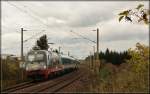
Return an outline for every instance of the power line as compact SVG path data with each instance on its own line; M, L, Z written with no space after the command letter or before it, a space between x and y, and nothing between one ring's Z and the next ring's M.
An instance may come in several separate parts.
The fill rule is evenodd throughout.
M39 15L37 16L41 18L39 14L38 13L34 11L30 8L25 5L22 4L23 7L24 5L24 7L29 9L29 10L33 12L31 13L34 13L35 15Z
M20 47L10 47L8 48L1 49L3 50L1 51L6 50L13 50L17 48L18 48ZM31 46L25 46L27 47L23 47L25 48L29 48ZM19 45L18 44L18 46L19 46ZM19 50L20 49L18 49L18 50Z
M12 46L12 47L2 49L2 50L15 49L17 48L16 47L17 47L18 48L19 48L19 44L17 43L21 43L19 42L16 43L17 45ZM28 40L32 39L38 35L39 34L43 32L44 31L42 31L38 33L23 41L23 43L27 42ZM14 46L15 46L16 46L15 48Z
M30 12L31 10L32 12L33 13L37 15L38 15L38 17L37 19L37 16L35 17L35 15L34 16L30 14L32 13L30 13L29 15L28 11L22 9L14 4L13 4L9 2L8 1L9 4L15 7L21 11L22 12L26 14L39 21L40 22L42 23L40 24L42 24L49 28L49 25L45 24L43 21L42 22L40 18L39 20L40 17L41 18L38 13L37 13L30 8ZM28 7L26 6L22 5L25 7Z
M11 45L13 46L11 47L10 47L2 49L2 50L13 49L14 49L14 46L17 46L15 47L20 48L18 47L19 45L18 44L16 45ZM15 49L16 49L17 48L15 48Z
M42 33L43 33L44 30L40 31L42 32L36 33L36 34L32 36L27 39L26 39L23 41L24 43L31 39L32 39L38 35Z
M24 40L23 43L26 43L28 40L32 39L37 36L38 34L42 33L43 31L42 31L28 38L29 38ZM18 43L20 43L20 42L15 43L16 45L13 46L8 48L5 48L1 50L13 49L14 46L16 46L17 48L20 48L18 47L19 45ZM17 49L15 48L15 49ZM17 45L17 46L16 46Z
M42 24L48 27L50 26L44 23L43 23L44 22L40 20L42 19L40 19L36 17L35 17L27 12L27 11L22 9L14 4L13 4L9 2L7 3L9 4L20 10L22 12L28 15L42 23Z
M84 36L72 31L73 30L69 31L83 38L84 39L88 40L94 43L96 43L96 42L88 38L84 37Z
M30 16L35 19L39 21L43 24L47 26L49 25L46 24L42 22L44 21L42 21L36 17L33 16L27 12L27 11L20 8L14 4L13 4L9 2L7 3L14 7L18 9L22 12L29 15ZM38 35L44 31L40 32L35 35L34 35L27 39L22 42L27 42L28 40L32 39ZM12 49L12 48L11 47L11 49Z
M33 18L41 22L43 25L47 26L49 28L49 26L47 24L43 23L43 21L40 20L39 18L35 17L33 15L29 14L26 10L24 10L16 6L15 4L12 4L12 3L8 2L9 4L17 8L17 9L19 9L21 12L28 14L30 16ZM35 36L37 36L39 33L30 37L29 39L24 40L24 42L27 42L29 39L33 39L33 36L35 37ZM26 7L25 5L24 7ZM35 15L35 12L34 12ZM37 16L37 13L36 13ZM32 11L33 12L33 10ZM40 33L42 33L40 32ZM31 9L30 9L31 10ZM38 16L39 16L39 15Z
M42 20L38 18L33 16L34 15L29 14L28 11L22 9L14 4L13 4L9 2L7 3L9 4L20 10L22 12L29 15L30 16L35 19L42 23L44 25L48 27L49 29L49 25L48 25L44 23L42 22L44 21L40 21ZM35 35L34 35L29 38L23 41L26 42L31 39L33 39L33 37L37 36L39 33ZM34 12L34 14L38 15L37 14L37 13ZM31 9L30 8L30 10L31 10ZM32 11L33 13L33 10Z
M12 31L12 29L13 28L9 28L3 25L1 26L4 28ZM15 30L14 28L13 30L15 32L20 33L20 32Z

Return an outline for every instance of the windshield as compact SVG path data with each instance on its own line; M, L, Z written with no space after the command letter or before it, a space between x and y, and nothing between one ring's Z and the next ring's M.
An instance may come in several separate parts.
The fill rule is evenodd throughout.
M31 52L33 53L29 53L27 56L27 61L29 62L33 62L38 61L36 62L41 61L46 61L46 57L45 53L41 52Z

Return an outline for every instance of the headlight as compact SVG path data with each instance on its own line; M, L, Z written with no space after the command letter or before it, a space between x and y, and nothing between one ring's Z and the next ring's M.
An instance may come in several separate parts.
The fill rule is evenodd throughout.
M33 61L35 57L34 55L29 55L28 58L29 61Z
M26 71L30 70L29 69L28 65L27 67L26 65Z
M46 65L44 65L43 68L46 69Z
M45 62L40 62L40 64L42 67L42 68L46 69L46 67Z

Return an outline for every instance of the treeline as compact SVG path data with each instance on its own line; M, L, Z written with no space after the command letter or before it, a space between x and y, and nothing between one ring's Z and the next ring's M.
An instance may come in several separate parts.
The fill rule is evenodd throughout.
M130 59L126 60L124 64L120 64L120 67L112 66L112 64L106 64L102 66L100 72L97 76L98 80L94 83L96 87L94 87L95 92L122 92L127 93L131 92L132 93L137 92L141 92L145 94L146 93L150 92L149 85L149 57L149 46L139 43L137 43L135 48L131 49L131 48L126 52L122 52L122 56L119 57L124 59L128 57L125 57L130 55ZM106 58L105 55L107 56L106 53L107 52L107 55L109 51L110 59L112 52L107 50L107 51L106 51L104 56L101 56L105 58ZM94 80L96 78L95 76ZM118 54L119 56L119 53ZM116 57L117 59L117 56ZM97 85L98 84L100 85Z
M99 54L99 58L102 59L106 60L108 62L113 64L118 65L122 63L126 63L125 62L126 59L130 59L130 56L127 51L120 52L112 51L111 51L107 48L105 52L100 52Z
M125 60L127 60L131 58L131 57L128 53L127 51L120 52L112 51L107 48L105 52L102 52L102 50L99 54L99 58L102 60L104 60L108 63L111 63L115 65L120 65L121 63L125 63ZM92 59L96 58L96 53L94 54L94 58L92 54L92 56L88 56L86 59L87 60L91 59L89 58L91 57Z

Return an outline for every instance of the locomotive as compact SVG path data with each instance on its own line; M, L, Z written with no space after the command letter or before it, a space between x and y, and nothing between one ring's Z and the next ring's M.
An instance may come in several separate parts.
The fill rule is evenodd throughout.
M52 75L59 74L67 70L67 71L69 70L73 70L78 68L78 64L77 60L74 59L74 58L67 56L58 54L58 53L50 51L42 50L34 50L29 52L28 52L25 58L25 68L26 74L28 78L36 79L37 78L41 78L48 79L48 77Z

